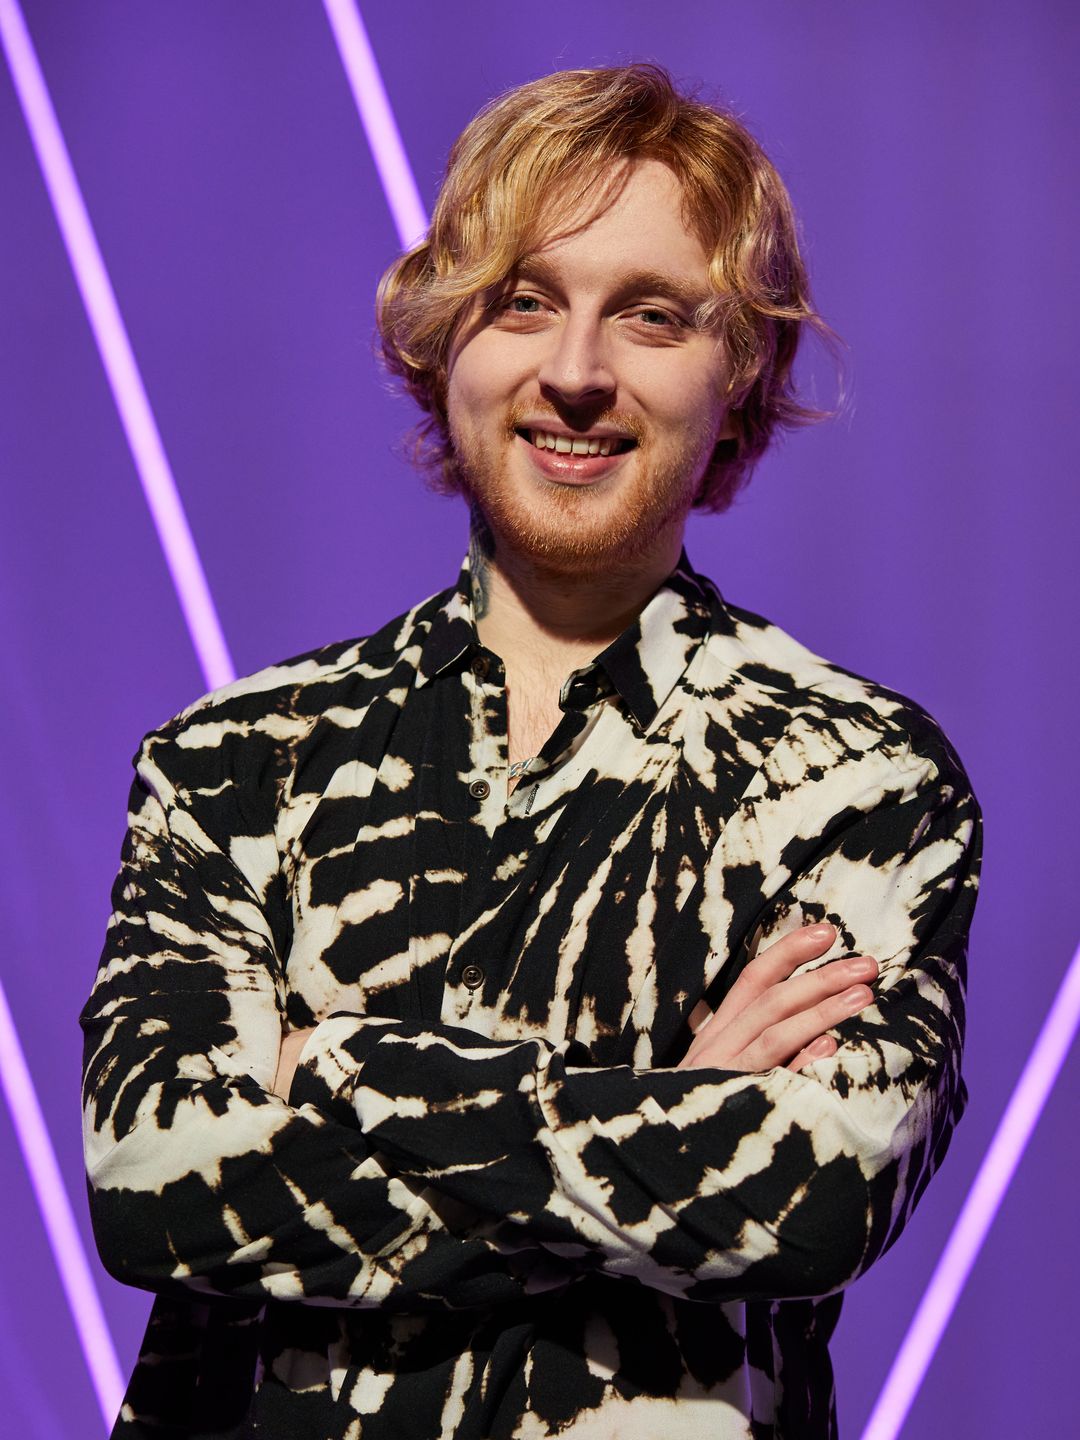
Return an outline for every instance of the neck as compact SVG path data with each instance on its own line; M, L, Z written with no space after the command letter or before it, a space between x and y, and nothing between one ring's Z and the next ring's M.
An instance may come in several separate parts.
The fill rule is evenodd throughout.
M654 550L620 566L599 573L584 562L581 574L546 566L542 559L522 554L499 544L474 506L471 519L470 554L474 611L480 641L511 669L552 666L572 669L594 658L639 616L645 605L675 567L682 547L682 529L668 536Z

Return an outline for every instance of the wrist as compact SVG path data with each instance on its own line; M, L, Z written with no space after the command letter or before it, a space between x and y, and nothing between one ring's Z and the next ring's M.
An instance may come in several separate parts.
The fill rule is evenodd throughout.
M300 1054L313 1031L312 1027L283 1034L277 1067L272 1086L272 1092L283 1100L288 1101Z

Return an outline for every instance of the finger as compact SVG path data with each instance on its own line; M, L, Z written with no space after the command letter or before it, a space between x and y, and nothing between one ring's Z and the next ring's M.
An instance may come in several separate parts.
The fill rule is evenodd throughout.
M806 1066L818 1060L831 1057L838 1048L836 1040L830 1035L820 1036L811 1043L803 1048L800 1052L786 1067L793 1072L797 1072Z
M828 922L801 927L768 946L748 963L718 1008L716 1016L722 1026L769 988L788 978L799 966L826 953L836 939L836 928Z
M713 1017L713 1013L710 1007L704 1000L699 1000L688 1018L688 1024L693 1033L697 1034Z
M796 1017L803 1017L802 1030L812 1027L788 1053L793 1054L805 1043L851 1013L841 1006L832 1008L825 1023L816 1023L823 1012L820 1007L857 985L863 988L878 975L878 966L870 956L852 956L839 958L803 975L777 983L753 1000L724 1027L724 1042L731 1056L739 1054L750 1046L770 1029Z
M872 1004L874 1000L873 992L866 985L856 985L839 995L831 997L809 1010L771 1027L734 1058L736 1067L745 1070L765 1069L788 1063L789 1057L796 1055L816 1037L835 1028Z

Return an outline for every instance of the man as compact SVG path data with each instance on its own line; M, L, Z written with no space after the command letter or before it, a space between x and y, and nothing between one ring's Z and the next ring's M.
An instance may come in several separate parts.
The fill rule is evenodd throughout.
M847 1285L894 1240L944 1151L965 1097L959 1067L966 937L978 866L979 814L956 756L931 720L907 700L822 661L764 620L726 604L681 549L689 509L723 509L778 425L806 418L791 393L791 362L811 310L786 193L770 163L736 121L678 95L660 69L636 66L559 74L513 91L477 117L455 146L428 240L391 267L379 297L388 360L427 412L421 458L471 505L472 545L458 582L364 640L328 647L213 693L143 741L105 956L86 1011L86 1144L95 1235L111 1273L158 1294L116 1436L431 1437L826 1437L836 1433L828 1344Z

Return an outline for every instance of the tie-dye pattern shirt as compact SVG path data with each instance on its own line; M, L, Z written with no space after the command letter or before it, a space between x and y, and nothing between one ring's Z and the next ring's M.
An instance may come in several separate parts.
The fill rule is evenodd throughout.
M958 759L935 723L912 702L821 660L769 622L728 604L685 555L634 624L562 686L559 723L516 787L509 789L504 666L477 638L467 560L457 583L366 638L322 649L217 690L147 737L138 753L126 841L101 965L85 1013L85 1142L95 1236L110 1273L157 1296L115 1436L504 1440L815 1439L836 1434L829 1346L844 1288L895 1240L945 1150L966 1098L960 1074L966 942L978 872L979 812ZM800 1070L679 1069L699 1000L716 1006L753 953L800 925L825 918L839 928L829 954L871 953L881 965L873 1005L838 1027L838 1053ZM287 1103L271 1093L283 1025L310 1028Z

